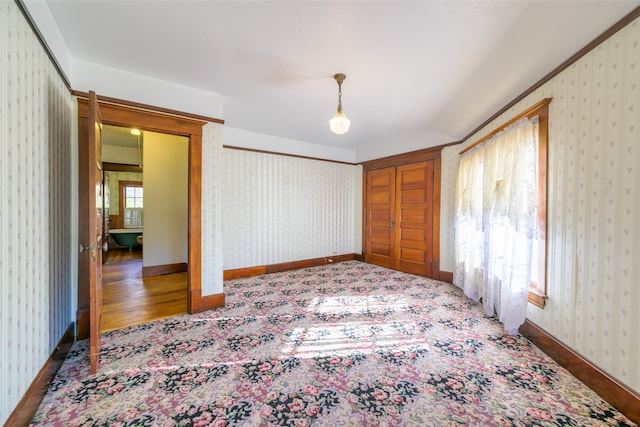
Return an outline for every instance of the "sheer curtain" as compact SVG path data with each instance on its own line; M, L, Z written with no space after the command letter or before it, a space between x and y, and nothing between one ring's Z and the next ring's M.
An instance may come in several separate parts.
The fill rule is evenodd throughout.
M536 227L537 197L537 164L538 122L537 118L523 119L465 155L460 161L457 174L455 200L455 258L454 283L464 290L465 294L476 301L481 299L487 315L498 317L508 332L514 333L525 320L531 273L532 245Z

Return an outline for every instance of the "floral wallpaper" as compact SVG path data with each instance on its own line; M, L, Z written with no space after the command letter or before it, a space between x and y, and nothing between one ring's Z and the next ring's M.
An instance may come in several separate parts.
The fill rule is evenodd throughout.
M362 166L229 149L224 149L224 179L222 195L222 225L224 269L229 269L270 264L342 254L361 252Z
M14 2L0 2L0 176L0 322L0 425L4 423L17 404L72 321L72 306L75 296L75 286L72 282L72 226L71 198L73 190L71 172L74 101L36 37Z
M544 310L529 304L527 317L576 352L636 392L640 394L640 287L637 282L640 275L640 112L640 18L631 23L503 114L465 143L469 145L502 123L544 98L552 96L549 113L549 122L547 286L549 297ZM448 150L443 153L443 166L452 167L458 150ZM442 228L451 227L452 217L443 218Z

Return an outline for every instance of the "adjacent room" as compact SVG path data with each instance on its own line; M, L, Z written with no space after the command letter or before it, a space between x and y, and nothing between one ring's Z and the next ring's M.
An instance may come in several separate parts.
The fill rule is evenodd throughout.
M5 426L112 425L401 425L638 425L640 418L640 266L640 1L313 1L309 2L251 1L131 1L11 0L0 3L0 98L0 236L0 420Z
M103 234L104 238L102 275L103 295L101 331L107 331L187 312L187 299L188 181L188 141L184 137L144 131L134 128L104 125L102 143L103 189Z

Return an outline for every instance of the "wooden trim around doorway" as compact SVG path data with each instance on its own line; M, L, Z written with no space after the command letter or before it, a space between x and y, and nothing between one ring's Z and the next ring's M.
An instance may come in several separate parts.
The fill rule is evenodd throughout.
M136 127L144 131L151 131L188 137L189 141L189 176L188 213L189 223L188 230L189 234L188 243L188 282L187 309L189 313L196 313L202 310L201 282L202 254L201 224L202 158L202 128L207 122L151 110L148 105L144 111L140 106L136 107L114 104L114 99L97 96L102 117L102 124L125 127ZM88 311L89 304L88 297L88 290L78 288L78 297L77 328L78 339L87 338L83 331L88 331ZM80 97L78 101L78 117L87 117L88 111L87 100Z
M225 306L225 296L224 292L219 294L207 295L202 298L202 311L209 310L217 308L221 308Z
M224 124L224 120L220 119L171 109L159 107L141 103L115 98L103 96L99 96L99 101L102 109L102 105L107 103L134 109L146 110L172 116L177 116L181 118L185 118L214 123ZM75 90L71 90L71 94L80 98L88 98L88 93L86 92Z

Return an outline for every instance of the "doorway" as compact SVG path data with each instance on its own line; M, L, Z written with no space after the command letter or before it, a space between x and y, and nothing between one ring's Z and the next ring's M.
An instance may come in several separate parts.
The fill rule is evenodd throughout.
M183 314L187 311L188 179L188 141L186 137L108 125L103 125L102 140L102 156L104 192L104 241L108 242L103 253L103 313L102 331L108 331L170 316Z
M188 118L142 108L99 99L100 110L103 124L130 128L135 127L142 130L152 131L187 137L189 142L188 155L188 227L189 235L188 239L187 306L187 312L194 313L201 312L203 306L201 284L201 192L202 127L208 122ZM89 337L89 319L90 315L89 302L89 286L86 278L78 276L78 306L76 318L77 322L76 339L83 339ZM83 94L78 94L78 112L80 122L88 117L88 104ZM79 144L84 144L84 136L80 132L79 137Z

